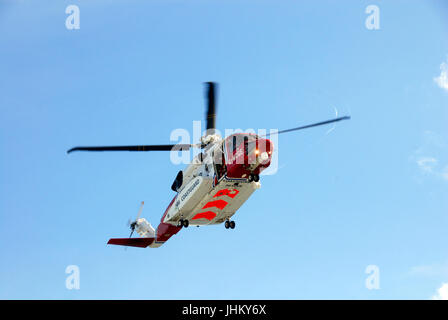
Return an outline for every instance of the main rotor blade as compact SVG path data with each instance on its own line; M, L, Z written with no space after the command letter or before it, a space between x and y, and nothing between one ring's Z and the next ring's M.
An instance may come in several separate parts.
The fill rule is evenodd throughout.
M313 127L324 125L344 120L348 120L352 117L348 116L342 116L344 117L339 117L337 118L324 121L316 123L298 127L289 129L283 130L277 132L271 133L269 133L263 136L267 136L295 131Z
M68 154L74 151L140 151L186 151L195 145L185 144L172 144L170 145L151 145L129 146L104 146L82 147L84 146L78 147L74 147L67 151Z
M206 122L206 129L208 130L212 130L212 133L214 133L216 118L216 95L217 87L216 83L212 82L207 82L206 85L207 85L206 98L207 103Z

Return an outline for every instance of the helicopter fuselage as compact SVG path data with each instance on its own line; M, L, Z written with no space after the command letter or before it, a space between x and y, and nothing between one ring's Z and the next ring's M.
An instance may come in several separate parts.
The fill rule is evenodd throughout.
M259 175L270 166L274 148L272 142L264 136L247 133L234 133L222 140L216 133L216 82L206 82L206 131L199 144L132 145L110 146L77 146L67 150L67 154L76 151L91 151L95 152L112 151L129 151L138 152L159 151L180 152L200 147L203 151L195 157L185 170L179 171L171 187L176 193L162 217L156 231L146 219L140 217L140 210L136 220L129 224L132 232L128 238L110 238L107 244L138 247L159 247L182 228L191 225L201 226L218 224L224 222L226 228L235 229L235 222L231 218L256 189L260 188ZM349 115L328 120L270 133L268 136L306 129L350 119ZM142 237L132 238L134 230Z
M230 220L236 212L249 198L255 190L261 187L259 180L259 174L270 165L271 157L273 150L273 145L270 140L261 138L255 135L239 134L234 134L221 141L214 143L211 147L195 157L192 162L182 173L182 182L175 195L162 217L161 222L156 231L156 238L150 247L158 247L179 231L185 224L188 220L188 225L201 226L219 224Z

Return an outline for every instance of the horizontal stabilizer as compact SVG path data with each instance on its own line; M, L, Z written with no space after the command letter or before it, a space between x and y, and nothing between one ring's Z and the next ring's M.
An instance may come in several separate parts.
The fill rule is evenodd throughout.
M128 246L145 248L152 244L154 242L155 238L150 237L144 237L142 238L113 238L109 240L107 244L117 245Z

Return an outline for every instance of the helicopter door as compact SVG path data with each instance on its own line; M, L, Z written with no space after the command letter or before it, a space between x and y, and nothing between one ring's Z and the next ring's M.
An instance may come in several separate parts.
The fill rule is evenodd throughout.
M224 152L223 150L224 144L220 144L222 145L214 151L213 158L216 176L218 181L227 173L227 168L225 162Z

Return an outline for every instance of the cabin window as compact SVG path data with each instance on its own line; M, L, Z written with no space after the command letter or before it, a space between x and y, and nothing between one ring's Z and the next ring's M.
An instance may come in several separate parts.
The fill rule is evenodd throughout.
M235 136L233 136L232 143L232 153L235 154L237 146L237 137Z

